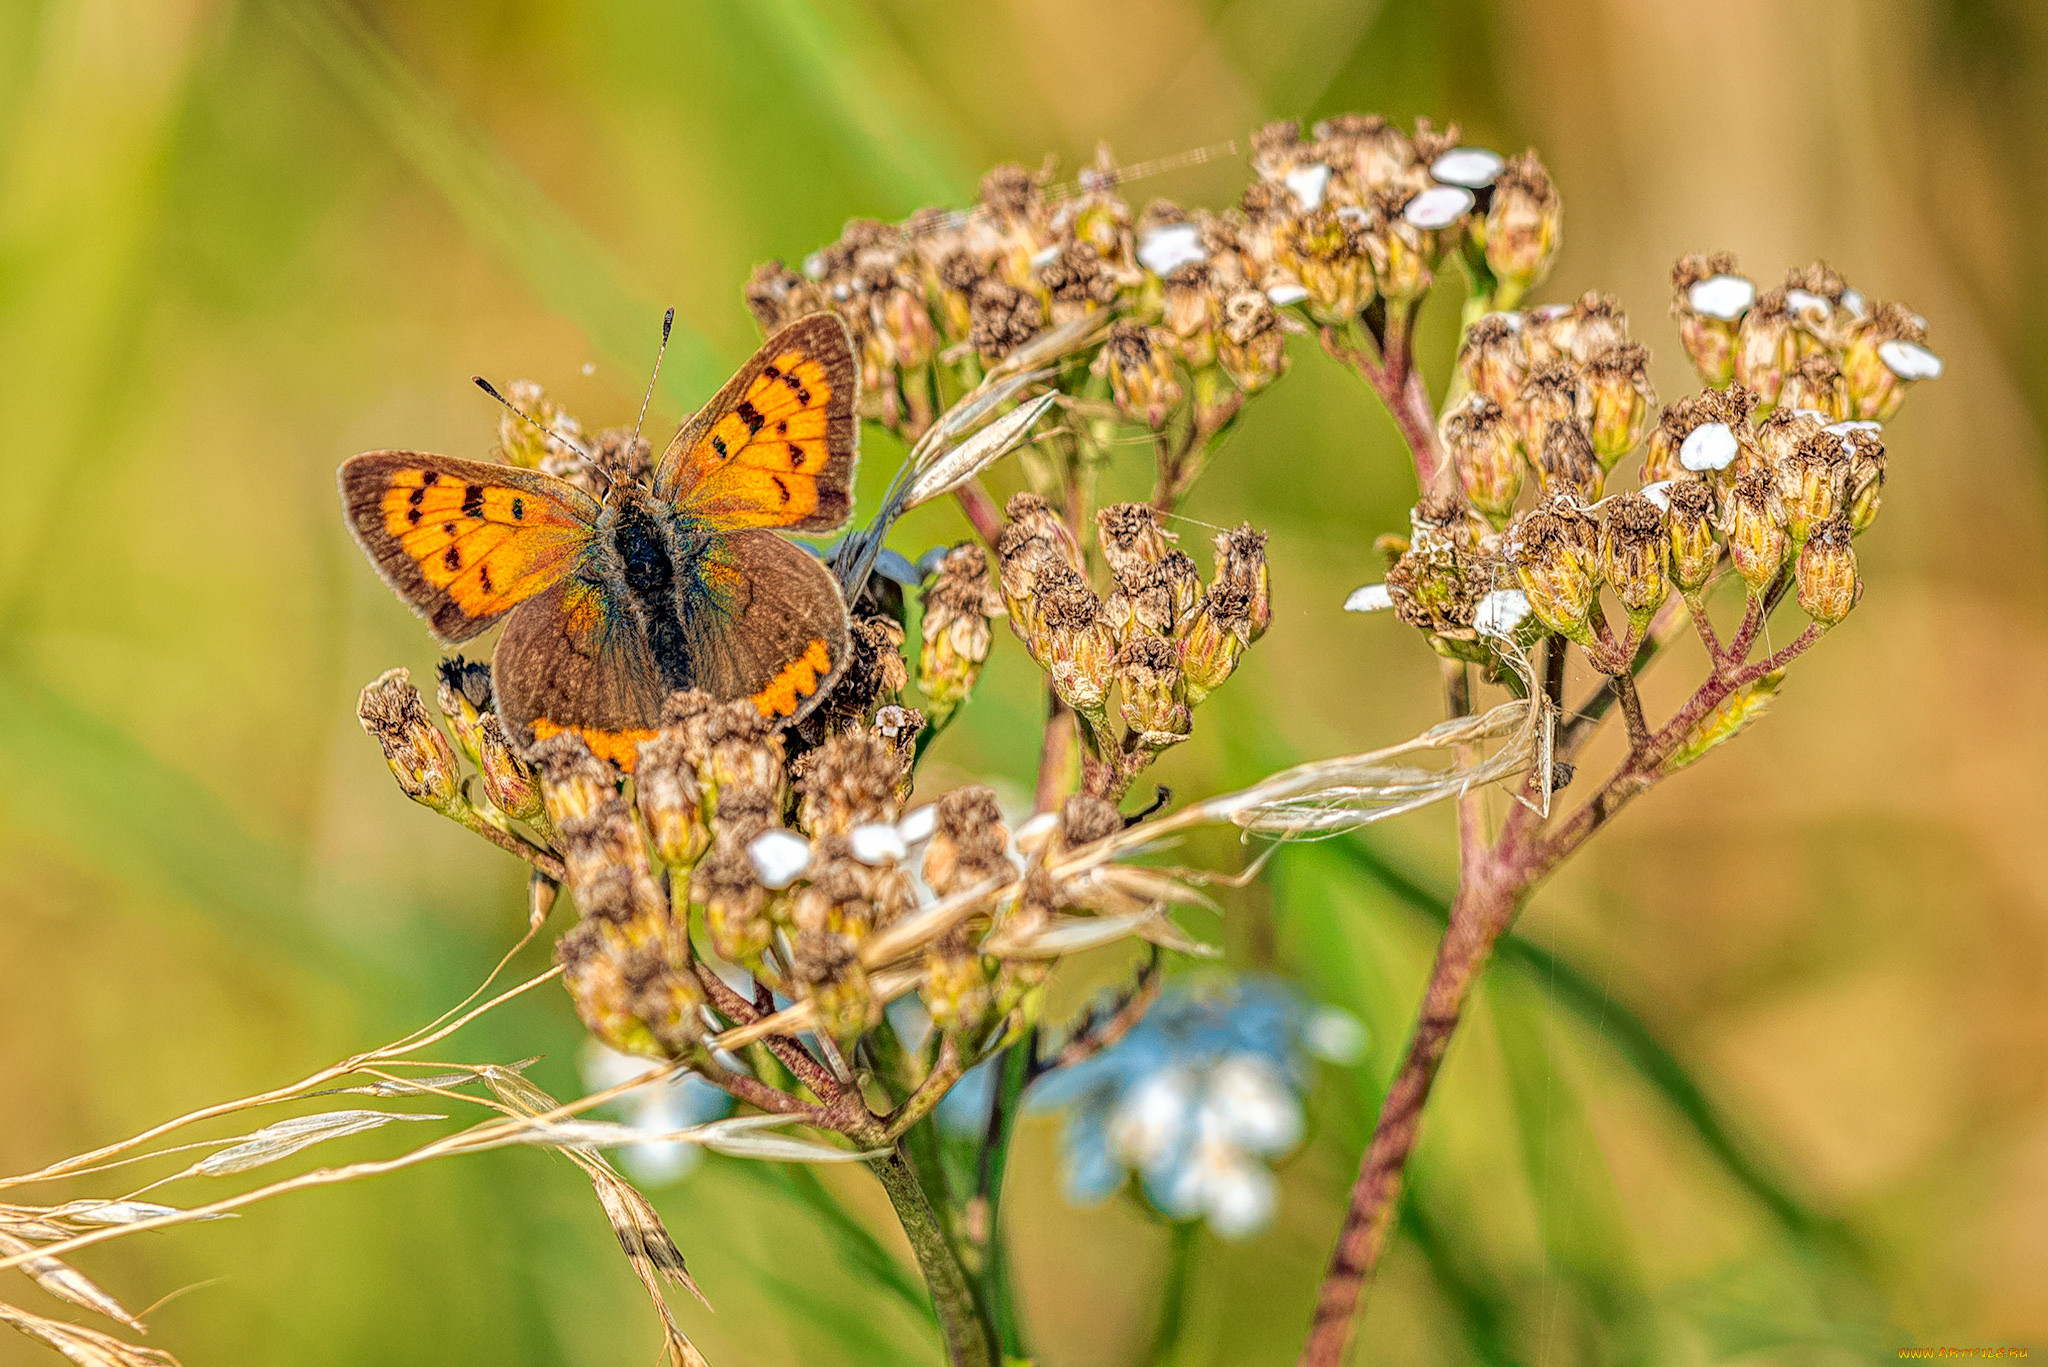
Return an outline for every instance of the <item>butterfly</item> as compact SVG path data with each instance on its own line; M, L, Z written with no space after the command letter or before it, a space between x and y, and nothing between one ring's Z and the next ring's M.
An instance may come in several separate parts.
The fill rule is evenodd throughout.
M858 440L855 412L858 367L847 326L831 313L816 313L785 326L678 432L645 478L617 474L602 500L541 471L408 451L372 451L343 462L338 481L349 527L383 578L445 644L465 642L505 618L492 669L497 710L511 740L520 749L566 731L580 735L595 753L630 771L639 742L654 736L668 693L697 688L723 699L750 698L765 716L795 722L817 707L840 677L851 655L848 610L837 580L819 559L780 534L833 532L850 516Z

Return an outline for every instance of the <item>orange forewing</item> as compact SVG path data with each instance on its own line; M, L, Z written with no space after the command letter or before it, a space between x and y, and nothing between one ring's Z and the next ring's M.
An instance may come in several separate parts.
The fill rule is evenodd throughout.
M822 312L799 320L771 336L752 360L673 439L656 471L655 491L685 512L727 529L764 528L825 533L843 525L851 510L858 429L854 408L859 373L848 330L836 316Z
M340 470L341 492L351 529L386 579L443 641L454 643L474 637L510 609L557 581L591 544L600 505L573 485L534 471L413 452L383 451L354 456Z

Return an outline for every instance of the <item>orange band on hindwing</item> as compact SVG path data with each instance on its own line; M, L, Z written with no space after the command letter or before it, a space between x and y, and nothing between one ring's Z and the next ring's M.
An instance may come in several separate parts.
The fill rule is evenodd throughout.
M781 670L765 688L753 696L752 700L764 716L789 716L795 713L801 701L816 692L821 679L831 674L832 661L828 644L823 638L816 638L809 643L802 655Z
M640 743L654 738L658 733L653 730L633 730L610 732L583 726L564 726L544 718L535 718L532 727L535 740L541 741L563 733L575 734L582 739L594 755L611 763L630 774L637 764L637 750Z

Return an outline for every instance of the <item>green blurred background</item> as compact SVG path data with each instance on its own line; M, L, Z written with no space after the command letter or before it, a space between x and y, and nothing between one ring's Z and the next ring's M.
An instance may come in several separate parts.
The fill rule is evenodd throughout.
M739 287L753 262L822 245L846 219L966 202L991 162L1083 161L1101 138L1132 162L1242 136L1266 118L1365 110L1459 121L1473 142L1542 151L1565 195L1565 245L1545 299L1618 292L1673 396L1690 382L1665 313L1673 257L1727 246L1762 280L1823 254L1869 295L1913 303L1950 367L1893 424L1886 512L1863 549L1863 606L1798 670L1765 724L1641 805L1538 897L1453 1054L1416 1161L1415 1203L1369 1308L1361 1363L1828 1363L1878 1360L1902 1345L2048 1345L2048 631L2041 480L2048 327L2022 285L2043 259L2048 17L2033 0L1570 0L1559 4L1340 0L772 0L726 5L609 0L350 6L335 0L15 0L0 6L0 414L0 1171L25 1170L204 1103L279 1084L436 1015L478 979L524 921L519 869L398 795L352 713L359 686L394 663L426 676L435 652L342 532L332 470L355 450L398 444L482 457L496 418L467 377L539 378L593 426L631 420L663 304L680 319L657 410L670 422L751 349ZM582 1179L562 1160L528 1151L453 1162L95 1251L81 1265L134 1308L190 1287L152 1317L154 1343L201 1364L651 1362L654 1324ZM1220 790L1283 762L1396 741L1433 719L1436 669L1412 631L1337 610L1413 494L1391 426L1356 379L1304 349L1287 381L1254 403L1188 512L1271 528L1278 622L1159 775L1185 795ZM1291 1362L1362 1139L1418 996L1451 863L1449 812L1282 854L1265 881L1191 928L1361 1014L1375 1035L1363 1066L1326 1072L1275 1231L1246 1245L1199 1243L1187 1364ZM932 1339L857 1272L771 1174L722 1160L656 1197L718 1313L679 1310L716 1365L937 1361ZM1168 1237L1129 1204L1075 1212L1057 1195L1055 1128L1027 1123L1009 1188L1024 1297L1046 1364L1123 1364L1144 1350ZM1029 782L1037 702L1030 665L1004 632L981 698L933 752L930 779ZM458 1040L472 1060L546 1054L534 1077L573 1090L574 1018L550 988ZM1220 206L1244 177L1229 158L1129 188ZM908 552L965 534L951 508L930 508L896 538ZM887 1211L857 1173L827 1180L882 1227ZM1436 308L1424 349L1440 383L1454 308ZM1670 706L1694 661L1660 665L1652 703ZM1121 969L1111 953L1070 973L1070 998ZM49 1313L54 1304L12 1279L0 1296ZM10 1335L0 1363L55 1360ZM870 438L870 495L894 452Z

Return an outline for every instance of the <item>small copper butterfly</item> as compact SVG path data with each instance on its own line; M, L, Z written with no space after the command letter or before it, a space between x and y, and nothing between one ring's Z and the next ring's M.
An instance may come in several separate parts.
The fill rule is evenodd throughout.
M664 698L675 690L701 689L723 699L750 698L765 715L793 721L809 714L836 682L850 655L848 612L837 580L817 558L778 533L826 533L849 517L858 443L858 366L846 325L831 313L817 313L784 327L680 430L644 479L618 475L602 499L540 471L407 451L374 451L352 457L339 468L340 491L350 528L382 576L446 644L466 641L507 618L492 661L499 714L515 746L574 731L598 754L630 770L639 742L655 734Z

